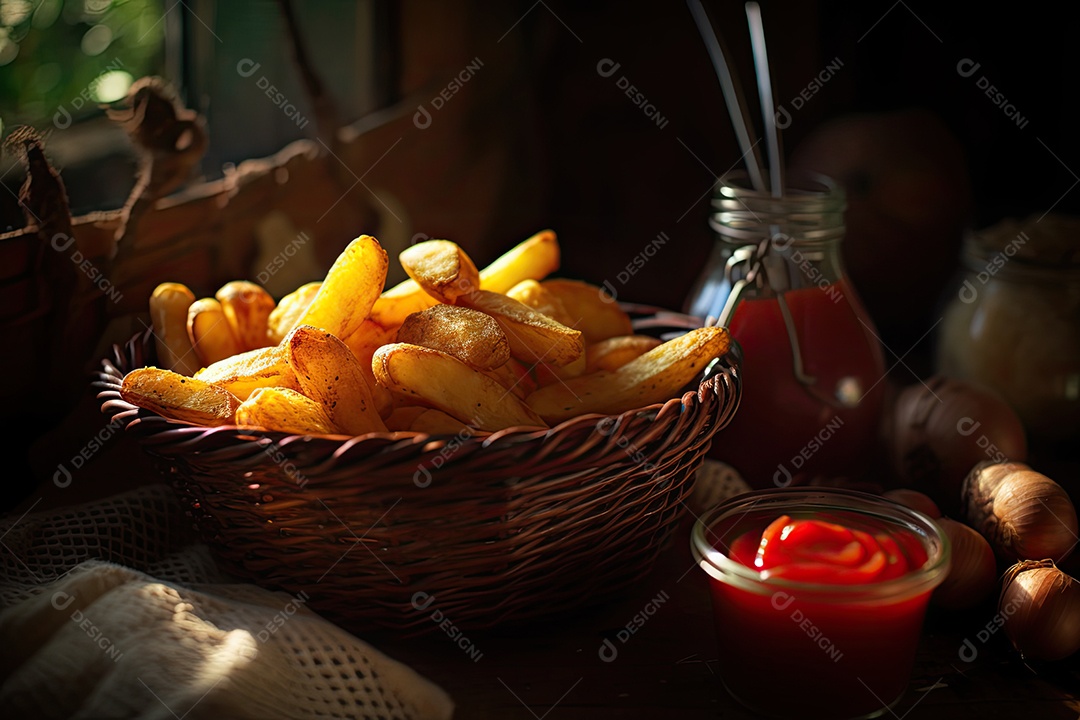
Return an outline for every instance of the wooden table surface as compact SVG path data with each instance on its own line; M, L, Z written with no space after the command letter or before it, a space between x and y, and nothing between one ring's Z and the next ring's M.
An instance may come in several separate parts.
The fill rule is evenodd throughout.
M471 657L437 627L430 635L412 639L361 633L361 637L392 657L404 661L448 691L457 705L456 720L484 718L567 720L754 718L727 695L715 674L718 647L704 573L693 562L688 545L692 518L688 514L660 557L652 572L618 601L578 611L572 615L494 632L466 634L475 649ZM994 599L984 606L958 615L930 612L908 692L885 718L949 720L1080 718L1080 654L1065 661L1033 669L1024 665L999 631L983 643L977 634L995 614ZM78 504L136 487L154 473L133 439L118 432L64 489L41 480L13 512ZM51 478L57 457L68 458L86 444L86 428L101 426L96 403L90 400L66 422L68 438L30 452L38 478ZM661 593L667 596L637 632L621 643L617 633ZM608 663L599 656L605 638L615 645L618 655ZM970 663L959 656L966 637L978 651ZM1080 565L1068 569L1080 576Z
M408 663L448 691L457 704L456 719L495 718L599 719L638 718L693 720L711 718L757 718L728 696L716 676L716 659L723 648L718 645L704 573L693 562L689 548L690 522L684 522L648 577L626 593L624 599L565 617L508 630L466 634L476 651L470 656L437 627L431 636L405 641L385 637L375 642L384 652ZM1080 718L1080 657L1033 670L1025 666L999 631L983 643L977 635L994 614L994 602L961 614L931 613L926 623L916 665L906 694L886 717L918 719ZM661 598L644 624L623 643L616 634L651 602ZM600 657L603 640L610 639L618 652L609 662ZM976 647L975 657L968 662L960 657L965 637Z

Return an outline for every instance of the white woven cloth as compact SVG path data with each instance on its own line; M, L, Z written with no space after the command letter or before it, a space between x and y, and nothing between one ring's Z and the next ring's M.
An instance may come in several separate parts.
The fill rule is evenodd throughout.
M447 693L420 675L305 608L307 595L290 596L233 581L219 570L204 546L197 544L171 491L160 484L95 503L0 521L0 706L10 718L136 718L152 720L215 718L342 718L419 720L451 718L454 706Z

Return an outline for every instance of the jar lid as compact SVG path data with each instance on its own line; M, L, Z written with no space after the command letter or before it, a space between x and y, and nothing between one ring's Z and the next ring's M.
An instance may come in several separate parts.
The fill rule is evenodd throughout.
M734 171L719 179L714 189L710 226L723 240L736 244L754 243L765 237L781 237L784 241L801 247L840 240L844 233L844 212L846 208L846 199L843 189L833 180L823 175L806 173L789 177L788 187L783 197L775 198L767 191L756 190L751 187L745 172Z
M1021 221L1011 218L1006 219L993 226L971 233L965 238L964 249L965 264L971 269L978 270L999 259L1008 260L1008 264L1016 263L1016 269L1071 271L1080 271L1080 217L1053 214L1031 216Z

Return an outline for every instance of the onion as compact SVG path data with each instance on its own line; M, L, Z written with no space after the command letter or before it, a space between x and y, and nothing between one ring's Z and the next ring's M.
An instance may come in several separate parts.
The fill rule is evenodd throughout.
M966 520L989 540L995 551L1003 558L1037 560L1047 558L1059 562L1069 554L1078 541L1078 523L1075 509L1066 491L1051 479L1032 470L1024 463L981 463L974 468L964 482L962 493Z
M1051 560L1037 561L1020 561L1006 572L998 608L1007 636L1025 660L1061 660L1080 650L1080 583L1057 568Z
M883 497L921 513L932 519L941 518L941 512L933 499L921 492L906 488L900 488L884 492Z
M993 551L987 541L975 530L961 523L945 518L935 520L948 538L952 548L951 563L948 574L932 595L932 601L935 605L952 610L966 609L979 604L989 596L997 584L997 567Z
M925 384L920 383L903 390L896 400L892 418L884 425L891 429L886 437L894 472L903 486L919 490L931 496L945 514L958 514L961 482L973 466L982 461L1024 461L1027 456L1026 440L1021 422L1009 405L991 390L971 382L936 376Z

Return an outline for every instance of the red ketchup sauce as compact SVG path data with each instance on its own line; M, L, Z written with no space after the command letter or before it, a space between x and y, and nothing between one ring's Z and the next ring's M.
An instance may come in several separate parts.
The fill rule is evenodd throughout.
M723 520L711 529L716 536L735 536L724 552L730 559L759 573L761 583L734 584L709 577L717 625L720 674L729 691L747 706L776 717L849 718L871 716L900 698L907 687L932 586L885 591L890 581L899 580L927 565L928 555L920 536L900 525L855 512L838 510L795 517L786 514L752 523L754 529L744 530L745 519L735 518L726 528Z
M862 312L845 279L824 288L810 287L784 293L797 332L806 375L816 378L815 388L823 395L833 396L841 382L862 401L855 407L833 407L814 396L794 377L792 349L779 304L774 298L740 300L728 327L745 352L742 367L743 394L740 408L730 424L715 436L710 456L734 466L753 488L799 484L817 475L833 476L857 472L873 450L883 401L885 366L878 342L868 329L870 321Z

